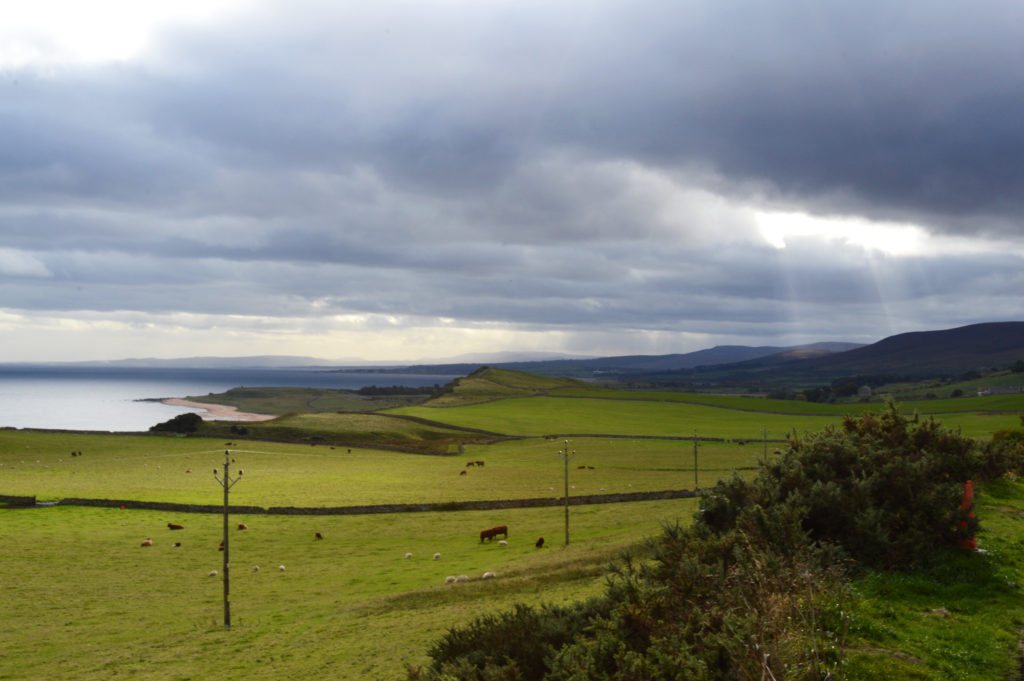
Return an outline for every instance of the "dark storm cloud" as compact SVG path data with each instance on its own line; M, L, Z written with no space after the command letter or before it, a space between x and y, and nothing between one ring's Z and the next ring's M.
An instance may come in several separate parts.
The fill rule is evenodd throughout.
M1024 49L1018 35L1024 7L1014 2L953 3L685 3L644 0L551 6L543 3L263 3L219 25L168 30L139 59L103 66L42 72L30 68L0 76L0 127L6 136L0 163L0 307L257 315L391 314L540 327L746 334L754 327L784 336L788 325L817 316L834 337L851 338L892 309L928 329L1024 313L1012 295L1022 263L1013 250L1024 202ZM951 255L882 256L835 239L789 240L781 251L764 243L754 214L759 208L915 223L934 234L1003 238L1010 245Z

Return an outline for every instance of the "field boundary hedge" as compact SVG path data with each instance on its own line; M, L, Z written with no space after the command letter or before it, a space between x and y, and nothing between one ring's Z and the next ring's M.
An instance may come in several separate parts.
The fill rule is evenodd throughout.
M309 515L353 515L422 512L439 512L560 506L566 504L563 496L519 499L361 505L330 507L269 507L229 505L229 512L234 514ZM45 506L81 506L172 511L187 513L223 513L223 505L204 505L132 500L67 498L54 502L48 502ZM696 490L674 490L570 496L568 505L580 505L674 499L696 497ZM0 500L13 499L34 501L35 497L6 497L0 494Z

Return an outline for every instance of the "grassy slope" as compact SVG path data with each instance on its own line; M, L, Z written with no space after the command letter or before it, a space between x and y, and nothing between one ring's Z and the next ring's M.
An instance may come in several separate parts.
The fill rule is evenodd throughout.
M275 387L238 387L219 394L210 394L202 396L190 396L185 399L200 402L234 406L243 412L278 415L294 412L310 413L331 412L359 412L422 403L429 395L393 396L364 396L348 390L331 389Z

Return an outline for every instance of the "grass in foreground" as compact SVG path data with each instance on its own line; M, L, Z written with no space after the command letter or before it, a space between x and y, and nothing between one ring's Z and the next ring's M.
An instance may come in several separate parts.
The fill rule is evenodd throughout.
M851 679L884 679L1002 681L1020 676L1018 642L1024 622L1024 543L1024 484L1001 481L986 485L978 500L978 514L983 530L978 539L983 553L951 552L937 555L927 568L911 573L868 572L853 583L860 597L853 608L849 643Z
M602 589L604 564L623 547L658 532L662 520L693 515L693 499L573 508L570 547L562 547L563 518L561 508L389 516L234 516L231 523L246 522L251 529L230 534L232 629L223 629L222 581L207 574L221 568L221 516L79 508L0 509L0 546L5 547L0 576L5 615L0 621L0 678L85 680L98 678L347 679L401 679L404 663L423 665L428 645L449 627L483 613L510 607L514 603L567 602L591 596ZM509 546L478 542L479 529L501 523L510 526ZM470 582L445 585L445 576L467 574ZM535 549L536 536L546 536L550 548ZM186 525L184 531L168 531L167 521ZM495 580L479 579L488 569L499 574ZM155 542L151 548L138 545L149 535ZM327 538L314 540L316 530Z

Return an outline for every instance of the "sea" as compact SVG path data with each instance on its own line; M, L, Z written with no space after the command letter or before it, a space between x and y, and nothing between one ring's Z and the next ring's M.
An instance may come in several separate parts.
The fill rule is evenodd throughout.
M180 414L198 410L161 404L158 399L216 394L235 387L309 387L353 390L368 386L400 386L414 387L444 385L457 377L452 375L345 372L334 370L294 368L164 368L28 365L0 365L0 427L121 432L140 432Z

